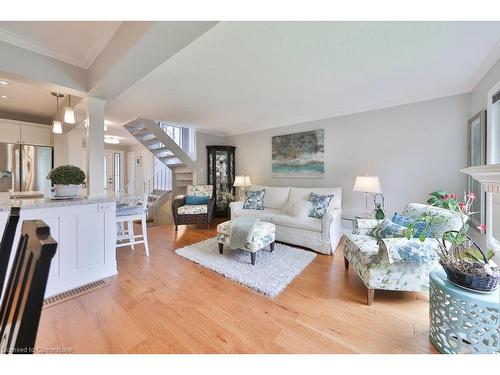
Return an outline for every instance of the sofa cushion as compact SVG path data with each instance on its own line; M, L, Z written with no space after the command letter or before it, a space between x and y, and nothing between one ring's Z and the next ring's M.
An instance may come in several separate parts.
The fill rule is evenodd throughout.
M389 219L385 219L376 226L370 233L370 235L378 239L391 238L399 238L404 237L404 232L407 228L403 226L393 222Z
M286 214L293 217L298 218L305 218L309 217L313 207L311 202L310 201L302 200L298 200L300 201L292 202L288 202L285 207L283 211Z
M186 198L186 204L189 205L207 205L209 200L209 197L207 196L195 196L187 195Z
M272 218L272 222L276 225L278 225L287 227L307 230L317 232L322 232L322 226L320 219L310 217L300 218L293 217L285 214L280 214L282 215L277 215Z
M213 192L213 186L211 185L191 185L187 187L187 194L185 195L194 196L207 196L211 199Z
M290 189L290 187L280 187L268 186L252 185L250 190L254 191L259 190L265 190L264 207L267 208L283 210L288 200Z
M309 215L311 217L321 219L327 211L333 198L333 194L329 195L322 195L311 192L309 200L312 204L312 209Z
M134 206L129 206L117 207L116 212L116 216L121 216L138 215L143 213L147 210L146 209L144 205L132 205Z
M243 209L262 210L264 209L264 202L265 190L251 191L247 191L245 194L245 198L243 206Z
M246 216L258 218L264 221L268 222L272 222L273 217L282 213L282 211L273 209L264 208L263 210L247 209L245 209L239 210L233 213L234 218L235 217L239 217Z
M415 238L419 238L423 230L425 229L426 225L424 221L422 220L416 220L412 218L402 215L397 212L395 212L393 216L392 221L397 224L407 227L411 224L414 224L415 233L413 237ZM424 234L426 238L432 237L432 234L430 230L426 230L428 231Z
M317 194L324 195L334 195L331 201L330 206L328 211L335 209L341 209L341 188L301 188L291 187L290 192L288 200L292 202L299 200L309 200L310 194L313 192Z
M208 206L206 205L184 205L179 207L178 206L177 213L182 215L189 214L206 214Z

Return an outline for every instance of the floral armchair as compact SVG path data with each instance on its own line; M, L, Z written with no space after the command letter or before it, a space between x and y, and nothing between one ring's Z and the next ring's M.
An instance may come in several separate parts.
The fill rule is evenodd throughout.
M436 238L426 238L423 242L416 238L409 239L403 238L386 238L378 239L370 235L375 227L379 224L379 220L367 219L356 219L353 226L353 233L346 236L344 251L346 272L351 264L368 289L367 298L367 304L372 305L375 289L379 289L399 291L427 291L429 287L429 273L436 269L441 269L436 251L438 247ZM462 227L464 219L457 212L418 203L408 203L403 215L417 221L424 214L440 217L439 223L432 227L432 232L438 235L450 230L458 230Z
M213 185L192 185L187 187L187 194L184 196L179 196L174 199L172 203L172 211L176 232L178 229L178 225L197 224L204 224L209 227L214 217L216 196L213 193ZM196 204L190 205L186 203L186 196L191 196L200 197L208 197L208 204Z

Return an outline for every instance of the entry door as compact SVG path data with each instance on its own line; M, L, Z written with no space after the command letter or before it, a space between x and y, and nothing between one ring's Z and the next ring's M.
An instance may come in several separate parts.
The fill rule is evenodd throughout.
M124 179L123 172L123 166L124 162L123 157L123 151L114 151L106 150L104 158L104 186L107 191L115 192L119 192L124 190L123 183Z

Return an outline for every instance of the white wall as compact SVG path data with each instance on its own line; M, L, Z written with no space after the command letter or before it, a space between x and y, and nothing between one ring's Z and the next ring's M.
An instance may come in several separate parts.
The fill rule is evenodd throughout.
M343 190L343 210L352 213L360 213L364 207L364 199L361 193L352 192L355 176L363 174L380 175L388 216L403 209L408 202L424 202L427 198L428 193L438 188L459 193L464 192L466 177L458 171L466 165L466 129L469 112L469 94L464 94L439 99L346 116L299 124L257 132L227 137L224 143L236 146L236 174L250 175L252 183L279 186L320 187L333 187L340 186ZM309 130L325 129L325 178L273 178L271 168L271 136Z
M54 168L59 166L68 164L68 133L62 134L53 134L54 158Z

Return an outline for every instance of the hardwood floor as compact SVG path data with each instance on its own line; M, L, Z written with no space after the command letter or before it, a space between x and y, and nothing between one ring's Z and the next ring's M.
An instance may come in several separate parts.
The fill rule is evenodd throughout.
M341 243L335 257L320 255L277 297L273 300L176 255L174 249L206 239L216 234L215 222L209 230L194 226L181 226L176 236L172 226L167 225L149 228L151 257L145 258L142 246L137 246L135 252L126 247L118 250L119 275L113 279L110 286L43 310L37 342L38 348L68 348L74 353L422 353L435 352L428 338L428 303L426 294L376 291L373 306L366 306L366 289L352 268L345 274Z

